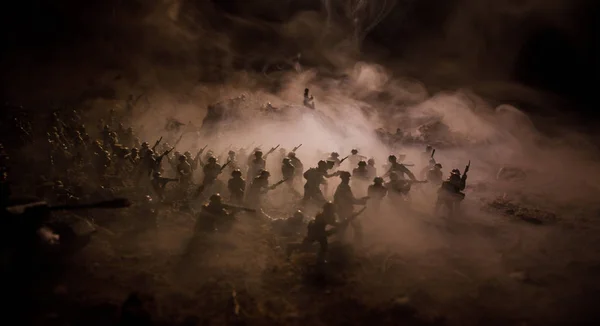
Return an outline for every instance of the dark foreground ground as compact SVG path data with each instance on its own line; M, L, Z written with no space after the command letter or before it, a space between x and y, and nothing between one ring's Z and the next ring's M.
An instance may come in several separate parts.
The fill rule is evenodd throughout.
M455 220L437 218L428 213L423 197L417 196L413 208L405 208L376 217L371 215L362 216L366 227L366 240L362 248L334 243L328 265L322 268L314 265L315 254L297 255L287 263L282 250L289 240L272 234L268 221L249 215L242 215L230 234L207 236L190 251L186 248L194 222L191 214L168 207L161 213L159 230L140 231L135 206L123 212L108 211L94 217L104 228L97 233L88 247L57 267L40 267L31 274L4 280L5 286L18 284L23 301L13 298L6 316L18 313L19 324L54 325L323 325L527 325L570 324L596 321L599 316L594 303L600 293L600 264L598 227L593 210L572 209L556 213L536 209L532 206L486 197L492 194L473 192L466 206L466 216Z

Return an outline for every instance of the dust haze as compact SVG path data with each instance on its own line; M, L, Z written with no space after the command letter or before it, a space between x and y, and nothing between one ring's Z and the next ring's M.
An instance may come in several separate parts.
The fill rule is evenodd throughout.
M381 176L389 154L406 154L405 162L416 175L427 165L421 158L426 143L436 147L435 159L442 164L445 178L453 168L463 169L471 161L462 218L450 222L434 216L435 190L427 185L412 188L410 205L385 202L379 215L364 214L364 246L354 248L360 266L347 266L351 286L326 286L338 296L344 291L376 304L408 299L427 320L443 314L449 323L466 325L465 320L482 321L486 313L512 321L568 320L584 308L563 303L570 298L582 299L577 289L599 285L587 275L571 269L573 263L598 264L597 214L600 210L600 179L597 149L590 137L557 122L536 118L539 112L569 111L553 95L511 81L510 76L525 38L543 23L571 32L574 27L569 15L579 1L499 1L455 0L438 8L437 2L401 0L373 1L307 1L236 1L225 10L215 1L163 0L113 8L113 21L102 23L123 36L106 42L88 41L75 49L58 49L43 66L34 58L22 57L17 66L32 64L39 74L16 75L6 91L12 99L25 103L39 101L80 105L88 124L95 124L111 110L124 110L127 95L141 96L131 119L123 123L134 128L142 141L152 142L162 136L172 145L182 132L165 131L165 123L172 118L187 124L177 151L196 151L205 146L220 155L229 149L260 146L264 152L278 145L288 151L302 143L297 153L306 170L335 151L343 158L355 147L361 154L374 159ZM166 299L175 292L187 295L215 279L228 286L246 289L245 295L283 297L289 300L283 311L302 310L303 297L287 294L276 286L283 276L269 276L271 272L283 274L296 270L281 259L282 240L255 228L253 220L241 218L231 235L220 235L198 261L187 261L174 272L170 263L183 252L191 231L179 225L163 230L157 239L140 239L131 255L140 254L156 247L157 260L145 267L164 278L148 286ZM242 95L247 96L239 111L240 117L217 126L210 134L199 131L209 105ZM286 218L299 207L286 190L277 190L263 203L270 218ZM500 202L554 214L552 220L540 226L509 218L510 213L492 204ZM368 37L395 23L401 55L393 55ZM510 182L495 179L499 168L512 165L528 172L526 180ZM399 128L410 142L397 147L383 141L378 133L382 128L392 134ZM429 5L434 24L422 32L415 20L429 15L424 3ZM94 246L85 260L93 263L95 256L119 251ZM266 165L276 179L280 167L275 151ZM315 97L315 110L302 106L304 88ZM269 102L283 113L269 116L259 110ZM331 178L325 198L332 198L339 178ZM367 185L352 183L356 196L365 194ZM328 296L319 290L311 289L312 296ZM306 282L296 278L292 289ZM340 169L352 171L347 162ZM107 88L107 96L95 93ZM516 103L525 104L531 115ZM32 100L28 91L40 95ZM315 206L306 211L314 216ZM294 66L299 53L299 68Z

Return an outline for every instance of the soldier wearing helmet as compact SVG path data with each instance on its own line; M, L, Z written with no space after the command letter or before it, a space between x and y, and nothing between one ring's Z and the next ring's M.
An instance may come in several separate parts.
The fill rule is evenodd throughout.
M339 153L335 152L332 152L328 158L327 157L327 161L333 162L333 165L330 169L334 167L339 167L341 163L341 161L339 157Z
M254 159L251 160L248 165L248 171L247 178L248 180L252 180L257 176L260 171L265 169L266 165L266 161L261 150L258 150L254 152Z
M212 232L217 231L217 228L223 224L231 221L232 215L226 208L222 201L222 197L219 193L215 193L209 197L208 203L202 206L202 211L197 218L195 230L198 232Z
M365 156L357 154L360 152L356 149L352 149L351 152L351 154L348 158L348 160L350 164L350 166L355 167L362 161L368 158L365 157Z
M289 158L285 157L282 161L281 172L284 180L289 180L287 181L292 184L295 173L295 168L294 166Z
M379 177L375 177L372 184L368 187L368 195L371 200L372 206L376 211L379 209L381 202L388 192L387 188L384 184L383 178Z
M231 177L228 181L228 188L230 195L230 201L236 205L240 205L243 203L246 186L246 181L242 177L242 173L240 169L236 169L231 172Z
M217 159L213 156L210 156L207 163L203 165L203 171L204 177L202 183L197 190L197 195L202 194L204 190L208 187L213 185L217 179L221 172L221 165L217 163Z
M247 202L250 207L260 207L261 203L262 195L266 193L270 188L269 182L270 172L266 170L261 170L258 174L252 181L247 198Z
M177 174L179 178L179 182L183 190L187 190L192 180L193 175L192 174L192 169L188 162L187 161L185 156L181 154L178 158L179 163L178 163L176 168Z
M369 178L369 172L367 168L367 163L363 160L362 160L358 162L358 167L353 169L352 175L355 179L368 182Z
M441 185L443 181L443 177L442 166L440 163L435 163L433 167L428 170L427 174L427 178L428 182L432 184L437 186Z
M294 173L295 178L297 179L301 178L304 172L303 165L300 159L298 158L297 157L295 152L289 152L287 156L290 160L290 162L294 167L295 168Z
M406 174L411 180L416 181L416 177L415 176L406 166L401 163L397 162L397 158L395 155L391 155L388 157L388 161L390 165L390 167L386 175L388 175L392 172L396 172L400 178L405 179L404 175Z
M338 171L332 174L327 174L327 164L325 161L321 160L316 168L312 168L306 171L303 175L306 180L304 187L304 194L303 201L315 200L319 202L324 202L325 200L322 192L320 188L321 185L326 184L325 178L330 178L334 176L338 175Z
M326 256L328 249L328 237L335 233L335 230L327 230L327 226L337 226L335 206L332 202L325 202L322 209L308 225L307 230L307 234L301 243L292 243L287 245L286 253L288 258L296 251L310 251L313 243L318 241L319 245L319 250L317 260L320 263L325 263Z
M375 161L373 158L369 158L367 162L367 170L369 171L368 174L369 178L373 178L377 176L377 170L375 166Z
M359 199L354 196L350 184L351 174L346 171L341 171L339 175L341 182L338 186L334 194L334 198L333 202L337 213L342 220L350 218L354 213L354 205L365 205L369 197L364 197ZM362 227L358 221L352 221L351 224L354 230L354 236L357 241L361 241L362 237Z
M465 198L465 194L462 192L466 187L466 181L467 177L466 172L468 170L465 170L465 174L461 176L460 170L456 169L453 169L450 174L449 178L445 181L442 182L441 186L438 190L438 197L435 208L436 213L440 208L443 205L447 206L450 211L451 216L455 215L458 211L460 207L460 202Z

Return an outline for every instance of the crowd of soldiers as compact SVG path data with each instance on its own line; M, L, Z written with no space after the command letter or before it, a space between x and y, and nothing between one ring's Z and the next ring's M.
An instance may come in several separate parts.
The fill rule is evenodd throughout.
M298 154L301 144L288 151L278 145L264 152L260 147L235 149L231 146L218 152L206 146L182 152L178 147L186 134L182 132L172 145L161 137L154 141L141 141L132 127L125 127L113 110L107 120L92 126L86 126L77 111L65 114L53 114L47 134L46 152L49 163L46 167L36 189L38 196L53 204L74 204L87 196L93 198L114 196L113 188L132 189L143 194L148 205L164 202L177 203L183 208L194 202L207 202L198 214L197 232L202 232L228 229L238 211L257 212L268 217L263 208L269 192L283 185L285 195L298 203L299 210L289 219L275 221L282 225L296 227L303 225L308 207L318 207L322 210L308 223L308 234L302 243L289 245L288 255L317 241L321 246L320 260L324 258L327 247L327 237L335 232L326 228L333 226L338 230L351 225L356 242L362 239L362 225L354 219L364 210L355 211L354 206L370 206L376 213L385 197L394 202L409 202L411 186L425 182L430 188L437 188L436 212L445 207L454 216L463 198L468 168L462 173L454 168L447 179L443 178L442 165L434 159L435 150L429 145L422 155L423 167L418 178L404 162L405 155L390 155L385 164L378 169L375 159L362 156L356 148L343 158L336 151L318 161L315 166L306 168ZM0 146L2 173L2 202L5 207L11 193L9 179L8 156ZM90 194L74 180L74 175L84 175L97 186ZM330 201L327 179L339 177L340 181ZM305 104L312 105L311 98L306 91ZM155 217L157 209L154 205L149 211ZM364 196L357 198L354 194L361 192ZM277 176L278 182L272 182L272 176Z

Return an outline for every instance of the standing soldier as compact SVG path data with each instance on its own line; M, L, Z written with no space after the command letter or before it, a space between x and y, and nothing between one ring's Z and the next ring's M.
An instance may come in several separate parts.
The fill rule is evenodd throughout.
M405 179L405 173L411 180L415 181L416 179L415 175L407 168L404 164L397 162L397 159L395 155L389 155L388 160L390 167L387 173L385 174L387 175L392 174L390 173L395 172L397 173L399 178L404 179Z
M293 184L293 179L295 175L295 168L290 159L286 157L282 160L281 172L283 179L284 179L288 181L288 183Z
M450 217L455 216L459 210L461 201L465 199L465 195L462 191L466 188L467 173L470 167L470 161L461 177L459 169L453 169L448 179L444 181L438 191L438 196L435 207L436 214L443 205L447 207L450 213Z
M358 199L354 197L350 185L351 174L346 171L341 171L339 174L341 181L334 194L334 204L337 212L341 220L349 219L354 213L354 205L365 205L369 197L365 197ZM355 240L358 242L362 242L362 226L357 220L350 223L353 227Z
M358 154L358 150L357 149L353 149L351 150L351 154L348 158L349 163L350 161L350 166L355 167L359 164L359 162L364 160L368 157L363 156Z
M279 184L269 185L270 172L266 170L261 170L258 175L258 176L253 179L251 184L249 190L246 200L247 204L252 208L261 208L262 195L271 190L275 188Z
M384 184L383 178L379 177L375 177L373 180L373 184L368 187L368 196L371 200L372 204L370 205L373 209L375 213L379 213L380 206L383 199L387 194L388 190Z
M201 195L206 188L207 187L214 185L218 177L221 172L221 165L217 164L217 160L214 156L208 157L208 163L204 164L200 161L201 166L202 164L203 170L204 178L202 183L197 190L197 195Z
M443 181L443 177L442 166L440 163L436 163L433 168L430 169L427 174L427 181L433 185L437 186L441 185Z
M260 171L265 169L266 167L266 161L263 157L263 152L259 150L257 150L254 154L254 159L249 161L248 167L247 178L248 180L252 180L257 176Z
M192 182L192 170L184 155L180 155L178 158L179 162L176 169L177 169L177 174L179 178L179 183L181 187L181 190L185 193L189 187Z
M327 162L320 160L316 168L311 168L304 173L303 175L306 180L304 187L304 191L303 202L305 203L312 199L319 203L325 202L326 201L322 192L320 188L321 185L326 183L326 180L323 178L330 178L334 176L339 175L338 172L331 174L327 174Z
M231 172L231 179L228 180L228 188L230 195L230 202L236 205L240 205L243 204L245 191L246 187L246 181L242 177L242 173L240 169L236 169Z
M294 167L294 179L297 180L301 180L304 171L302 162L297 158L296 153L292 151L288 153L288 159L289 157L291 163Z
M327 161L332 161L334 164L332 168L337 167L339 167L341 163L341 161L339 158L339 153L335 152L332 152L328 158L327 157Z
M375 160L372 158L370 158L367 162L367 168L369 172L368 174L369 178L373 178L377 176L377 170L375 166Z

